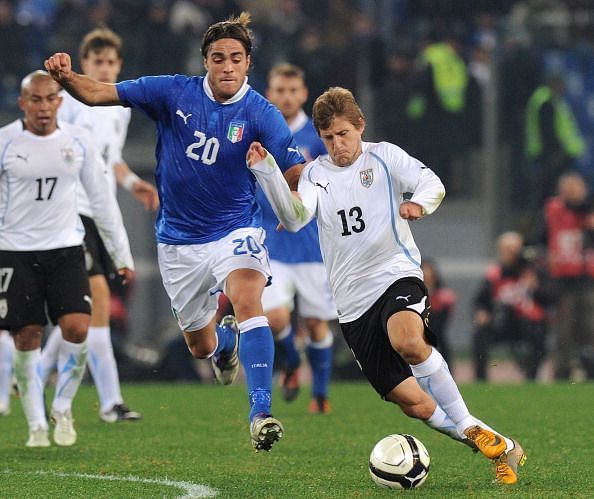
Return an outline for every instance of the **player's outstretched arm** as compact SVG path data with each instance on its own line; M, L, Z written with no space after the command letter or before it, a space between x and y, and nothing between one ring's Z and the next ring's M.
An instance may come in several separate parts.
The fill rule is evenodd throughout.
M123 103L119 98L115 85L94 80L84 75L79 74L72 70L72 64L70 55L66 53L55 53L44 62L45 67L52 77L56 81L67 91L78 100L88 105L92 106L101 105L105 106L114 105L123 105Z
M303 204L299 197L292 194L287 183L274 158L259 142L252 142L247 154L247 164L262 188L281 224L291 232L296 232L306 225L313 218L313 213Z

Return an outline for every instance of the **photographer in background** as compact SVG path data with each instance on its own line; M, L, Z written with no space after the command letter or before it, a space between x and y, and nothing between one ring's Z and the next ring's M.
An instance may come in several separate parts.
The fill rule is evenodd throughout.
M476 379L485 381L488 377L487 369L490 351L495 344L505 343L509 345L514 358L528 379L534 380L546 355L547 319L547 306L554 301L553 293L543 272L535 263L524 256L525 247L523 238L518 232L505 232L499 236L496 243L497 249L497 261L488 268L474 303L473 321L475 328L473 334L473 353Z
M574 368L582 368L588 380L594 378L594 207L587 183L579 172L569 172L560 177L557 185L558 195L547 199L544 210L544 227L541 238L547 249L549 271L559 290L558 322L555 345L555 369L554 374L556 379L568 379L574 376Z

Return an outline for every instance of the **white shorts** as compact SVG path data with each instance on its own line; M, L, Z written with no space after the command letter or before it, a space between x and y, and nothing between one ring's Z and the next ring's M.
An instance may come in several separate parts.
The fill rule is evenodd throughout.
M219 294L224 291L226 278L232 271L240 269L252 269L260 272L269 280L271 274L267 250L263 243L265 235L264 229L249 227L235 230L220 240L202 244L180 245L158 244L158 261L163 283L171 302L172 310L182 331L194 331L205 327L212 319L216 312Z
M265 312L282 307L294 308L294 299L296 295L299 303L299 316L306 318L315 318L325 320L332 320L337 318L336 307L327 281L324 263L308 263L288 264L271 259L270 264L272 272L272 285L265 288L262 299L263 308Z

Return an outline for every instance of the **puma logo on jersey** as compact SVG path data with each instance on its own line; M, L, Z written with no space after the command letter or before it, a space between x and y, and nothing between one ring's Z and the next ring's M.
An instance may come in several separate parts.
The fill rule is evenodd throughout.
M19 154L16 154L16 158L19 159L23 160L23 161L28 163L28 154L27 156L23 156Z
M327 182L327 184L325 186L321 184L318 182L316 182L315 185L321 188L327 193L328 193L328 191L327 189L329 185L329 182Z
M84 295L83 297L84 301L85 301L91 305L92 307L92 300L90 296L88 295Z
M420 315L422 315L426 308L426 301L427 297L423 297L423 298L420 302L413 304L409 305L405 308L413 310L419 314Z
M179 109L178 110L177 108L176 115L180 116L183 120L185 125L189 124L187 120L193 115L191 113L186 115Z
M298 148L293 148L289 147L286 149L290 152L292 152L299 153L299 152Z
M409 300L409 299L412 295L409 295L411 294L405 296L403 295L398 296L394 299L398 300L402 299L406 301L408 304Z

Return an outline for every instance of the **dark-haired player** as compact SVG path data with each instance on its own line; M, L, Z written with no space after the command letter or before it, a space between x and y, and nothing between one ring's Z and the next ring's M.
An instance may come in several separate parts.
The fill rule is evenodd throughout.
M158 134L156 179L161 205L156 224L159 264L164 285L170 298L173 311L192 354L198 358L212 358L217 379L225 385L232 382L239 368L238 345L246 376L250 409L249 416L252 444L256 450L268 450L284 433L281 423L271 415L271 398L274 343L261 303L262 292L270 277L267 251L263 243L264 233L260 225L260 214L255 198L255 179L245 166L246 154L252 141L259 141L272 151L290 184L295 184L304 161L282 116L268 101L247 84L247 75L251 62L252 38L249 13L243 13L238 17L216 23L206 30L202 43L203 62L207 72L206 77L172 76L144 77L114 85L96 81L73 72L69 54L57 53L45 61L46 68L69 93L89 105L123 105L140 109L156 123ZM237 320L228 320L221 327L215 324L217 296L222 290L229 297Z

